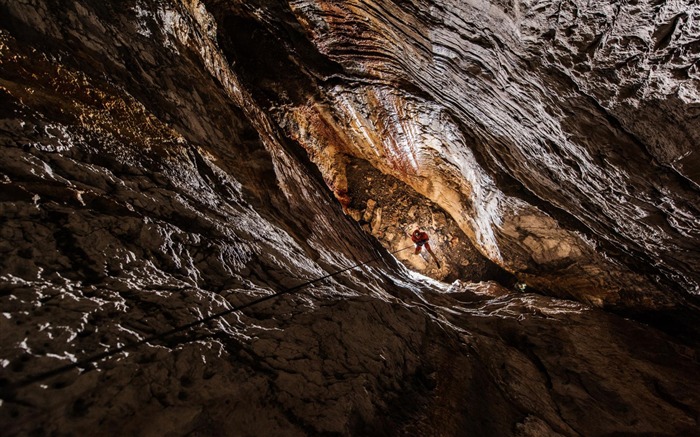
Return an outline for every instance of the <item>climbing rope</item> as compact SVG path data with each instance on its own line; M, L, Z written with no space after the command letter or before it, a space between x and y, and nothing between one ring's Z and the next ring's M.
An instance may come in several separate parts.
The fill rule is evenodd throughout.
M0 382L0 399L9 399L15 390L47 379L72 370L76 368L84 368L91 364L124 351L137 348L147 343L159 340L177 333L185 331L193 327L251 307L274 298L297 291L311 284L321 281L380 259L382 255L372 259L305 282L288 289L256 299L252 301L171 329L167 331L150 336L141 340L108 350L69 364L28 377L13 384L4 381ZM410 246L388 253L395 254L406 250L414 246Z

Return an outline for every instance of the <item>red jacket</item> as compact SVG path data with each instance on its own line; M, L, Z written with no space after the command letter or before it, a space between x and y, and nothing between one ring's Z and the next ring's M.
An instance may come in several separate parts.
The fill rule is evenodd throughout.
M429 240L429 236L426 232L422 232L418 230L415 230L411 236L412 241L417 244L418 243L424 243L428 241Z

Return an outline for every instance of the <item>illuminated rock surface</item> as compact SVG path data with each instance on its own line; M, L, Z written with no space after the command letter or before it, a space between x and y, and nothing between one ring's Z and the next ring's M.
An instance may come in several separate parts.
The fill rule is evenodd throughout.
M612 6L598 2L298 1L57 2L4 0L0 4L0 378L2 435L511 435L515 436L698 435L700 405L697 296L700 282L700 157L700 8L692 2L631 2ZM81 373L76 369L20 387L18 381L375 258L373 262L286 295L107 359ZM423 225L443 266L410 253L409 231Z

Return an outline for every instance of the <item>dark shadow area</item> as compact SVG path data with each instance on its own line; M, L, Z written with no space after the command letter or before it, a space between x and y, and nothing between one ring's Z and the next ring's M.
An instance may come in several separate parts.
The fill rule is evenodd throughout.
M700 308L697 303L692 303L688 302L686 308L679 305L675 308L662 310L644 311L638 311L620 310L612 309L611 312L626 318L632 319L659 330L690 347L696 348L700 348Z
M287 5L273 4L264 7L273 9L276 22L264 24L247 14L251 5L224 13L218 36L219 42L233 70L238 73L258 101L263 107L283 103L302 104L310 97L318 96L319 88L316 83L317 79L342 72L342 67L321 54L305 35Z

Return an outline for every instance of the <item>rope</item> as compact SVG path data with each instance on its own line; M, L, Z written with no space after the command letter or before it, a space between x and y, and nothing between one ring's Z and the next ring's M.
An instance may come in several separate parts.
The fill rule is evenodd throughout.
M288 289L262 297L247 303L214 314L151 336L135 342L111 349L63 366L28 377L13 384L2 381L0 399L9 400L15 390L47 379L72 370L76 368L84 368L91 364L124 351L137 348L143 345L187 330L193 327L245 309L280 296L294 292L308 285L321 281L380 259L382 255L372 259L337 271L303 283ZM395 254L413 247L409 246L389 253Z

